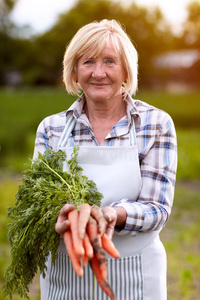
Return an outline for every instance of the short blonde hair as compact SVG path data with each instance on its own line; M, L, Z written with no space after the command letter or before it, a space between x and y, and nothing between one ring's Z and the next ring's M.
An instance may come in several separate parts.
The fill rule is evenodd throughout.
M81 90L79 85L76 81L76 68L78 60L84 55L90 51L95 47L97 48L97 54L100 54L106 44L112 41L113 45L114 45L117 52L121 54L123 64L127 73L127 81L125 84L123 89L125 93L135 94L137 90L138 84L138 57L137 52L130 39L126 33L118 22L114 20L107 20L105 19L99 22L95 21L86 25L79 29L67 47L64 55L63 64L63 79L66 89L68 93L73 94L79 95Z

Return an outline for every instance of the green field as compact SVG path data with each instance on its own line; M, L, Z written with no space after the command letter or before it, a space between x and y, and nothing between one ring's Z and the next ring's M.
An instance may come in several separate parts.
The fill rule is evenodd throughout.
M166 247L168 258L168 299L173 300L195 300L200 299L200 253L199 249L200 241L199 235L200 227L199 215L200 207L200 202L199 198L200 190L200 122L199 118L200 114L200 100L199 102L200 91L186 94L169 94L162 92L154 92L142 91L135 97L167 111L172 117L176 126L178 142L178 165L177 182L173 210L169 220L166 226L161 233L161 237ZM3 275L5 267L9 264L10 256L9 246L7 240L7 224L8 222L6 210L7 207L14 204L14 196L19 183L16 179L22 176L20 172L24 169L24 165L27 161L32 156L36 129L40 121L45 117L51 114L67 109L75 98L67 96L63 88L51 89L44 88L40 89L26 89L15 91L9 90L0 90L0 118L1 122L0 131L0 144L1 148L0 157L0 226L1 230L0 235L0 284L2 285L4 281ZM39 296L38 277L31 287L31 295L33 300L39 300ZM0 290L0 299L4 299L2 293Z

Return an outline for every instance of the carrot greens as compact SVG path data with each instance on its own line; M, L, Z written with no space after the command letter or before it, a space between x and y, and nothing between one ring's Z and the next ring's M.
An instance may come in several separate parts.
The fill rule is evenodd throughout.
M38 158L30 162L23 174L22 183L19 187L15 197L15 205L8 208L8 217L14 220L9 224L8 237L11 247L11 262L5 272L5 276L6 282L4 286L4 296L9 295L11 300L13 293L17 293L24 298L29 299L28 295L29 291L28 287L31 282L38 271L45 277L46 267L45 263L51 251L52 261L54 263L57 256L57 251L60 241L60 237L55 230L55 224L59 213L62 207L66 203L74 204L76 208L83 203L100 206L100 202L102 195L98 191L95 183L87 178L82 172L82 168L77 163L78 148L74 148L73 154L69 160L64 152L60 150L56 152L48 148L43 155L39 153ZM63 171L63 164L67 161L68 171Z

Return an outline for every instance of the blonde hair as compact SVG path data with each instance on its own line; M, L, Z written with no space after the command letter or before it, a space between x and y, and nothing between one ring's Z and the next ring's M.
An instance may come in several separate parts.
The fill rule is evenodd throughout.
M68 93L75 94L79 95L80 91L80 87L76 80L76 69L77 63L80 57L81 57L90 51L96 46L97 50L96 55L100 54L106 44L112 42L114 46L116 51L121 54L123 64L127 73L127 80L122 90L126 93L135 94L137 90L138 84L138 57L137 52L130 39L126 33L118 22L114 20L107 20L105 19L99 22L95 21L86 25L79 29L67 47L64 55L63 64L63 79L66 89Z

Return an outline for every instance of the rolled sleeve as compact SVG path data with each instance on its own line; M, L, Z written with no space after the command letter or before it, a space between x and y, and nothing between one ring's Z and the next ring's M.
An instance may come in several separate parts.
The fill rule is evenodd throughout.
M162 125L157 133L153 135L151 130L148 134L145 142L143 138L144 147L140 154L140 167L142 183L141 191L136 201L129 199L123 199L118 202L113 202L110 206L117 207L123 207L127 213L127 217L125 225L123 229L119 230L116 227L116 233L120 235L136 235L140 232L144 232L154 230L161 230L165 225L169 217L173 203L177 163L177 149L175 128L170 116L165 113Z

